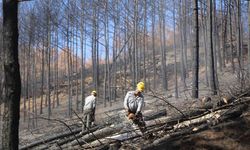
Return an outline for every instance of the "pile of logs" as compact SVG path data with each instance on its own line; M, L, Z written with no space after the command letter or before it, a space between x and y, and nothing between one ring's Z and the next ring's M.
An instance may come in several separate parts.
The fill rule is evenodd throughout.
M153 149L165 143L179 138L188 135L203 131L209 128L220 124L225 123L229 120L240 117L244 111L248 110L248 108L250 101L250 97L247 97L247 92L234 97L230 96L222 97L216 100L207 96L201 100L201 105L187 111L179 113L170 117L166 115L166 110L152 111L145 115L145 118L148 131L143 134L134 126L128 130L123 130L127 122L119 122L116 124L101 125L88 129L85 133L79 134L80 129L45 138L44 140L37 141L21 147L20 149L59 149L108 149L112 147L115 148L120 147L128 143L133 143L132 146L142 149ZM139 141L145 141L143 142L137 142Z
M31 143L20 146L19 150L34 149L41 149L39 150L46 149L61 149L65 148L69 149L74 146L76 145L76 147L79 146L86 144L86 142L89 142L104 138L108 135L114 134L120 131L123 127L123 123L118 121L122 120L118 118L113 118L113 120L117 120L117 123L115 124L110 125L109 123L98 125L88 129L84 132L80 134L82 128L80 127L77 129L66 131L62 133L47 137L44 137ZM155 111L150 111L146 113L145 114L145 120L153 120L158 117L165 116L166 116L166 109Z

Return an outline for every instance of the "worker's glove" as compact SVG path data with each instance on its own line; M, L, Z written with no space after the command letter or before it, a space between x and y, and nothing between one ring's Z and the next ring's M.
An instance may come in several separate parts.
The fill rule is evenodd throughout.
M128 117L127 115L128 119L135 120L136 119L135 114L131 113L129 113Z

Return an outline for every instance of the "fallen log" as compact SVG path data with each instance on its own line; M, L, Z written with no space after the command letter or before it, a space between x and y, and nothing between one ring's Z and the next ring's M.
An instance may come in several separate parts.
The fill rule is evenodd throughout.
M148 113L150 114L145 114L144 120L146 121L155 119L160 117L161 116L166 116L167 114L166 109L162 109L164 110L160 110L156 112Z
M89 129L89 131L87 130L83 132L80 134L76 135L77 138L83 137L82 136L91 133L89 132L93 132L97 130L103 129L105 126L104 125L100 125ZM75 140L75 137L71 137L69 138L63 139L59 139L59 141L57 141L57 145L61 146L62 145L71 141ZM81 130L79 131L82 131L82 127Z
M249 93L250 89L246 89L242 92L233 94L226 94L220 97L220 99L218 99L217 104L217 106L221 106L232 103L233 102L238 99L239 99L243 97L249 96L250 92Z
M212 126L216 125L229 119L231 119L239 117L242 113L248 106L243 104L231 109L230 111L226 111L225 113L222 113L220 117L211 121L205 123L194 128L195 127L188 127L173 133L167 134L161 138L156 140L152 143L147 145L143 145L142 148L143 149L147 150L156 149L160 147L162 147L162 145L166 145L167 143L177 139L181 137L203 131L207 129Z
M79 143L83 145L90 142L94 141L98 139L101 139L107 136L120 132L124 127L124 123L118 123L120 124L110 126L94 132L90 134L88 134L80 138L79 139ZM150 112L149 114L145 114L145 120L148 120L156 118L161 116L165 116L166 114L166 110L164 109L157 112ZM73 141L68 145L63 146L63 148L68 147L70 147L78 145L78 143L77 141ZM101 143L98 141L97 141L97 142Z
M58 139L63 138L77 134L83 130L80 128L77 129L73 130L72 132L68 131L58 134L48 137L44 138L40 140L38 140L34 142L20 147L20 150L24 150L29 149L33 147L37 146L41 144L47 143L54 140ZM100 128L102 126L98 126L91 128L90 131L92 132ZM89 133L86 130L85 134ZM74 136L73 138L75 139Z
M232 108L231 108L224 110L218 110L215 112L210 112L210 114L207 114L199 118L197 118L190 120L174 125L173 130L169 131L170 133L159 139L154 142L153 145L147 145L146 150L148 146L150 147L148 149L154 148L151 146L156 146L160 144L165 141L173 140L182 136L195 133L200 132L209 128L210 127L220 123L221 122L227 121L229 119L238 118L247 107L247 105L243 104L240 105ZM123 141L135 138L141 137L140 132L139 134L138 130L133 130L135 131L130 131L126 133L123 133L115 134L112 136L101 139L102 143L97 142L99 141L94 141L84 146L84 149L102 147L107 147L107 145L109 145L118 141ZM154 129L150 131L148 132L150 133L156 133L158 129ZM165 120L169 118L165 118L161 120Z
M112 126L106 127L100 130L94 132L90 134L85 135L77 140L79 140L79 144L77 141L73 141L70 143L66 145L63 145L62 148L67 148L75 146L80 144L83 145L85 144L96 140L97 141L102 145L102 143L97 139L101 139L109 135L111 135L118 132L123 129L123 124L119 124L115 126Z
M211 113L211 112L215 112L219 110L222 110L227 109L231 107L233 108L239 105L246 104L248 104L250 102L250 98L244 98L244 100L238 101L232 104L229 104L219 107L213 109L205 112L201 111L202 113L200 114L198 113L199 111L194 111L194 113L189 113L191 114L195 114L197 113L198 115L191 116L188 118L182 118L182 115L176 116L171 118L167 117L166 118L162 118L160 122L158 122L158 126L161 126L157 128L150 131L148 132L154 133L152 132L157 132L161 130L163 130L167 131L173 129L174 129L174 125L179 124L186 121L189 122L193 122L189 120L194 120L198 118L201 118ZM201 123L203 122L201 121L200 121Z
M186 118L182 119L184 118L179 119L178 117L167 119L165 121L163 125L162 123L162 126L157 129L154 129L154 133L155 132L162 130L167 130L172 129L175 124L183 122L188 121L199 118L201 118L201 117L211 113L212 112L217 112L215 111L231 108L233 108L240 105L248 104L250 102L250 98L244 98L244 100L240 101L238 101L232 104L228 104L220 107L215 108L209 111L207 111L198 115L192 116L189 117L191 118Z
M20 149L25 150L25 149L29 149L46 143L50 143L49 146L57 145L57 147L61 147L60 146L75 140L77 137L77 139L86 134L93 132L97 130L99 130L105 127L105 125L101 125L94 127L90 129L89 130L88 132L87 130L81 135L77 134L83 130L80 128L76 129L71 132L69 131L51 136L49 137L43 137L43 139L41 139L23 146L20 147ZM165 109L157 112L150 112L146 114L148 116L145 116L145 120L150 120L155 118L159 116L162 116L166 115L166 111ZM42 146L45 147L40 149L46 149L49 147L47 146ZM111 132L115 132L117 131L113 131L112 127L111 130L112 130ZM111 131L107 130L106 132L110 132ZM52 144L55 143L56 142L56 144ZM57 141L55 141L56 139ZM73 135L75 136L72 136Z
M120 130L120 132L114 132L113 135L107 136L101 139L100 138L101 144L100 142L96 140L91 142L91 143L86 144L82 147L85 149L91 149L95 148L100 147L100 149L105 149L107 146L110 147L110 145L120 143L120 142L139 137L143 137L148 135L148 133L145 133L143 136L142 134L136 125L132 125L132 123L130 127L125 129L126 130ZM153 128L159 126L157 125L161 125L168 119L170 119L167 117L163 117L153 120L146 121L147 128ZM73 147L75 149L79 148L78 144ZM124 124L123 126L125 126Z
M134 138L141 137L142 135L138 129L136 130L137 129L133 130L133 129L126 132L118 133L100 140L103 142L101 143L97 142L99 141L94 141L84 146L84 150L85 149L102 146L104 143L104 145L108 145L112 143L114 141L123 141ZM208 114L200 118L199 118L192 120L185 121L181 123L177 123L176 126L175 124L172 130L174 132L178 127L178 129L191 126L193 124L203 123L207 121L206 120L211 118L212 117L217 118L218 116L218 112L213 112L210 114ZM156 121L153 120L149 122L150 126L154 126L160 124L158 123L163 123L160 121L164 121L163 122L169 119L170 118L163 118ZM148 133L155 133L162 129L154 129L150 130L144 135L142 136L147 136ZM78 147L73 147L76 148Z
M166 121L165 123L169 124L173 123L177 121L177 124L179 121L179 124L174 126L169 132L172 132L166 136L165 137L167 142L170 141L177 139L183 136L200 132L220 123L220 122L224 122L230 119L238 118L242 113L248 106L249 105L245 105L250 101L249 100L245 100L241 101L237 101L236 103L232 104L228 104L220 107L214 108L213 109L213 110L208 111L198 110L194 110L185 114L189 114L189 119L193 119L181 122L179 118L173 122L173 118L169 119L170 118L164 118L162 122ZM85 149L90 148L90 147L99 149L100 147L102 150L102 147L107 148L107 145L118 142L115 140L111 141L110 139L99 139L103 142L101 144L96 141L92 142L87 145L84 146ZM119 140L123 141L135 138L140 137L138 134L129 134L132 136L128 136L126 134L122 133L123 134L120 134L121 139ZM118 133L118 135L114 135L115 139L118 139L119 135ZM155 146L160 143L161 145L161 142L157 143L157 140L153 146ZM157 132L157 128L155 131L154 129L149 132L153 131ZM193 114L198 114L195 116L190 116ZM148 149L155 148L153 147L149 147ZM162 127L166 128L166 125ZM161 141L160 138L158 141ZM186 117L184 120L187 119ZM127 136L127 139L125 137ZM162 123L161 121L160 124ZM192 127L195 126L197 127Z
M214 107L213 109L205 110L207 109L196 109L185 112L183 113L188 117L182 117L182 115L180 115L180 114L173 117L166 122L166 124L171 125L175 124L179 122L183 122L184 121L193 119L202 117L203 116L212 112L214 112L218 110L227 109L231 107L233 107L244 104L244 103L248 103L250 102L250 98L240 98L243 100L237 99L238 101L228 104L218 107Z
M192 110L191 110L183 112L183 113L185 116L185 117L181 114L177 114L177 115L170 118L164 123L168 124L170 126L174 125L180 122L187 121L185 120L190 120L191 117L203 114L204 113L208 111L205 109L194 109Z
M235 98L235 97L227 95L220 97L220 99L218 99L217 104L217 106L222 106L227 104L232 103Z
M156 132L163 129L164 128L166 128L166 123L169 127L170 124L175 123L173 127L173 130L175 130L178 128L183 128L191 125L192 124L204 123L207 119L214 118L218 118L218 112L212 112L209 114L204 115L206 116L200 116L202 117L191 120L187 120L180 123L180 118L176 119L166 117L159 119L153 120L146 122L148 128L148 126L158 127L156 126L158 125L164 125L164 127L160 129L157 129L149 130L149 133L153 133L152 131ZM107 137L104 139L100 139L106 144L110 144L110 140L113 140L124 141L132 138L141 137L141 135L139 131L138 130L131 130L126 132L122 132L114 134L113 136ZM89 143L89 145L84 146L85 149L93 147L97 147L102 145L104 144L97 141L92 141L94 142ZM188 116L194 114L196 115L204 111L197 110L193 110L185 113L188 115ZM91 147L89 146L90 144L91 146ZM75 146L74 148L76 148Z

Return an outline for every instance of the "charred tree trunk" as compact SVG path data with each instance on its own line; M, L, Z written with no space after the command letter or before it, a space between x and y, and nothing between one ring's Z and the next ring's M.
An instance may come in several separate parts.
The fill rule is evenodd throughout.
M3 57L4 85L3 96L4 106L3 121L2 144L2 148L6 150L17 150L19 142L19 136L18 132L19 124L20 99L21 89L21 83L19 67L18 56L18 2L15 0L3 0L3 45L3 54L2 52Z
M232 0L229 0L228 8L229 12L229 25L230 39L230 47L231 59L231 63L233 71L234 73L235 71L235 66L234 59L233 44L233 36L232 21L232 10L231 3L232 5Z
M156 67L156 61L155 54L156 56L155 52L156 54L155 49L155 3L156 2L152 1L153 5L152 3L152 41L153 57L153 88L155 91L156 87L156 70L157 72Z
M144 18L143 22L144 20L143 27L143 80L146 85L147 85L146 76L147 73L146 68L146 52L148 47L147 42L148 44L147 31L147 2L148 1L144 0L144 12L143 16L144 14Z
M184 35L183 31L184 33L183 26L183 18L181 17L179 17L179 24L180 40L180 47L181 57L180 64L181 70L180 68L181 72L180 70L181 76L181 80L183 81L183 85L185 89L186 87L186 72L185 59L184 44L184 36L182 35ZM178 8L179 14L179 16L182 16L182 11L183 7L182 4L182 0L180 0L179 5L179 10Z
M175 98L178 98L178 85L177 70L177 56L176 41L176 34L175 29L176 31L175 15L175 1L173 0L174 5L173 10L173 17L174 21L173 22L174 26L173 24L174 28L174 41L173 45L174 53L174 69L175 83Z
M248 30L248 77L250 77L250 30ZM250 1L248 1L248 29L250 29Z
M70 57L71 53L70 52L69 39L70 41L69 33L70 35L69 31L70 33L69 29L69 25L70 17L69 10L67 10L67 27L66 31L67 29L66 33L67 31L66 35L67 49L67 69L68 73L67 77L68 85L68 90L67 88L68 92L68 112L67 112L69 117L73 116L72 115L72 110L71 112L72 106L72 97L71 93L72 95L71 90L71 72ZM67 3L69 4L69 0L68 1Z
M109 102L109 92L108 88L109 82L108 83L109 75L108 77L109 73L109 45L108 34L109 36L108 31L108 3L106 0L105 5L105 19L104 32L105 48L105 63L104 84L104 107L108 106L107 105L107 99Z
M205 52L205 57L204 55L205 63L205 83L208 88L209 83L208 85L208 60L207 53L208 55L207 40L207 25L205 20L206 20L204 15L204 11L203 6L205 4L201 4L201 21L202 27L203 37L203 41Z
M41 93L40 96L41 94L40 108L40 114L44 113L43 112L43 98L44 90L43 92L44 80L44 37L42 41L43 41L42 57L42 62L41 66L42 64L41 71L41 79L42 77L41 82Z
M215 64L214 58L213 41L213 13L212 15L213 5L212 0L209 0L208 3L209 19L209 39L210 49L208 53L209 67L209 82L211 93L211 94L215 95L217 94L215 75L216 71L215 73L215 67L214 62Z
M82 13L81 11L81 16L80 21L81 19L80 26L80 40L81 44L80 42L81 52L81 72L80 70L81 76L81 112L83 112L84 103L86 102L84 102L85 94L85 89L84 80L85 76L84 75L85 67L85 63L84 59L85 61L84 48L84 34L85 24L84 20L86 20L82 17L84 17L84 1L82 1L81 4L81 9L83 9Z
M161 5L159 9L160 9L159 15L160 25L160 31L161 35L160 33L161 53L161 64L162 80L162 85L164 90L167 91L168 85L167 77L167 73L166 69L167 71L166 58L166 49L165 40L166 42L165 36L166 32L165 34L165 18L164 20L165 16L164 14L165 12L165 8L164 4L166 4L161 0L160 5Z
M194 52L193 57L194 55L193 60L193 70L192 74L193 72L192 89L192 97L194 98L198 98L198 89L199 89L198 85L199 81L198 83L199 77L199 31L198 14L198 0L193 0L194 8L194 29L195 27L194 32L195 32L194 35Z

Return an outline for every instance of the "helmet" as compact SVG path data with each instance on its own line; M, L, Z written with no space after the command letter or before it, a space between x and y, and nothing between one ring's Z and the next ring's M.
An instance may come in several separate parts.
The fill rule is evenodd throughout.
M144 82L139 82L137 85L137 90L141 92L143 92L145 87Z
M91 93L92 95L96 96L97 94L97 93L94 89Z
M135 114L133 113L129 113L128 118L129 119L134 120L135 118Z

